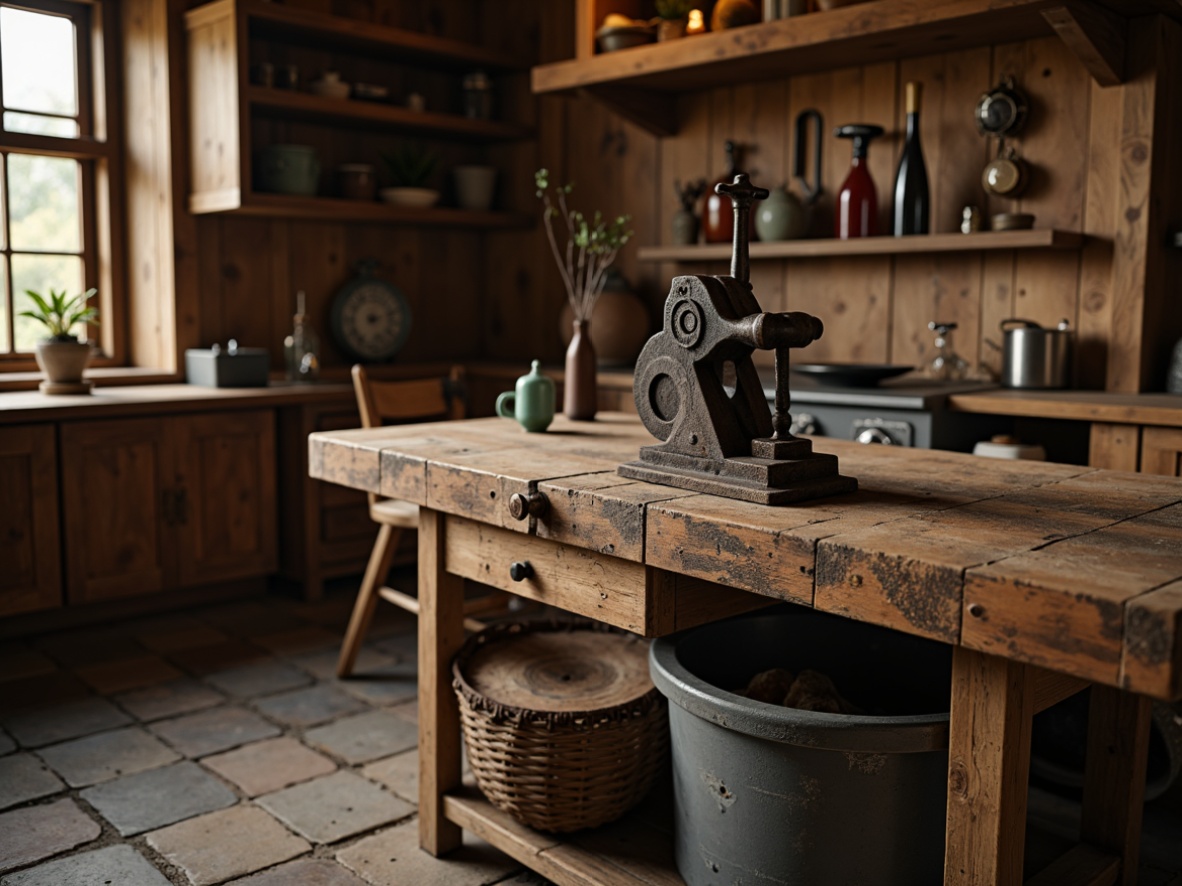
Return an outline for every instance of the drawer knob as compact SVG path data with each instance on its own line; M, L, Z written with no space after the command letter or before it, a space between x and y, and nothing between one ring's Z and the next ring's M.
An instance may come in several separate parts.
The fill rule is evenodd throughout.
M509 504L510 515L517 520L523 520L530 516L537 517L542 517L548 512L549 506L548 498L542 493L536 491L527 493L515 493L510 497Z
M511 564L509 570L511 580L515 582L519 582L533 577L534 573L532 565L527 561L516 561Z

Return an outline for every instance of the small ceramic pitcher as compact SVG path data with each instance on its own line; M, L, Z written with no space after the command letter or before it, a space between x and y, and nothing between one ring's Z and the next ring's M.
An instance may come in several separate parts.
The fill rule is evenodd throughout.
M500 417L514 419L528 432L544 432L554 418L556 402L554 381L540 373L539 361L534 360L531 365L531 371L517 379L514 391L503 392L498 397L496 403L496 412Z

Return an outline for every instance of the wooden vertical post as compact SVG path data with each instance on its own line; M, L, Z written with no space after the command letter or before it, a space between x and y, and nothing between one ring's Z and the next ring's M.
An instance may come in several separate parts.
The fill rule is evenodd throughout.
M459 787L461 780L461 753L458 705L451 687L450 663L463 641L463 580L446 572L445 515L423 507L420 511L418 586L419 606L418 633L419 751L419 834L421 847L436 856L459 847L462 837L461 828L443 818L442 794Z
M1083 798L1081 839L1095 848L1119 856L1122 860L1118 884L1133 886L1137 883L1140 833L1145 788L1150 722L1151 700L1110 687L1095 685L1091 690Z
M962 886L1016 886L1022 882L1033 696L1027 666L960 647L954 649L950 724L949 777L944 884Z

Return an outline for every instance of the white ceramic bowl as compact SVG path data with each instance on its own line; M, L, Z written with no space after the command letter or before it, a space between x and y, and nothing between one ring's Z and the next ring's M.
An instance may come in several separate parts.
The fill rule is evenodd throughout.
M438 201L440 194L437 190L422 188L393 187L380 189L379 195L382 201L396 206L423 208L434 206Z
M314 95L338 99L343 99L348 98L351 90L350 84L340 81L315 81L309 85L310 92Z

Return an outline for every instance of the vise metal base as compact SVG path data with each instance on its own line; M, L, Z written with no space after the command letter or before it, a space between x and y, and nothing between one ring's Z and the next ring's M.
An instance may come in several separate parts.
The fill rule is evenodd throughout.
M694 457L669 452L658 446L641 447L640 460L621 464L617 473L628 478L767 505L780 505L857 491L857 479L839 474L837 456L813 453L801 458L778 459L754 456L717 459ZM758 452L760 440L755 440L752 447Z

